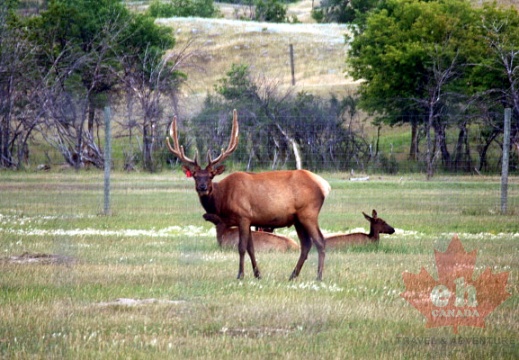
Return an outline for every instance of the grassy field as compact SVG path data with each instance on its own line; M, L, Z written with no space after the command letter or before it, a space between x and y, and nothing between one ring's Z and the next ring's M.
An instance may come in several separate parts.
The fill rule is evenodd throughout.
M76 173L26 173L0 172L0 359L108 359L191 358L232 359L242 356L252 359L279 358L287 359L316 358L324 359L445 358L473 359L488 358L511 359L519 356L519 283L518 272L519 246L519 178L510 179L509 215L500 215L499 179L483 177L439 177L426 183L419 177L373 177L367 182L351 182L342 174L322 174L333 186L321 214L321 226L325 232L351 232L367 226L360 211L370 212L374 207L381 217L397 229L396 234L383 236L379 247L357 247L335 252L328 251L323 282L315 282L317 256L313 250L298 279L291 282L287 280L297 260L298 253L259 253L258 259L264 278L255 280L247 262L245 281L236 281L238 256L234 251L218 249L212 224L204 222L192 181L179 173L145 174L115 174L112 180L111 216L101 215L103 207L102 174L96 172ZM461 327L456 336L450 328L426 329L423 316L399 295L406 289L401 276L404 271L418 273L423 266L436 279L435 250L445 251L454 233L458 233L466 251L478 250L474 279L489 266L493 273L509 272L507 290L512 296L486 317L486 328ZM278 232L295 237L293 228Z

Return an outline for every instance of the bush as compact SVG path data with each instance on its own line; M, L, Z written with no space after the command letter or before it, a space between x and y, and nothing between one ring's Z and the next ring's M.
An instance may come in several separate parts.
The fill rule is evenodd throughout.
M258 0L256 3L256 10L255 14L254 19L258 21L274 22L277 23L286 22L287 7L282 4L276 0Z
M148 11L148 15L155 18L162 17L162 18L173 17L188 17L193 16L210 18L216 15L216 9L214 6L213 0L174 0L166 1L154 0L149 6Z

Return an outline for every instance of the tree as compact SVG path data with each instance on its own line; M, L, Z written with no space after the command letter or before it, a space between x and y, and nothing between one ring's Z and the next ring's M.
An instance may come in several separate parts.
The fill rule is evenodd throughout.
M502 9L493 4L488 4L482 10L481 24L479 37L482 45L481 55L473 60L477 65L473 67L473 71L470 77L470 84L474 87L477 100L483 102L488 110L483 113L488 115L483 118L484 132L487 136L483 146L479 168L481 170L486 161L485 156L488 148L492 142L498 139L498 135L503 132L503 108L512 108L511 134L512 142L519 143L519 47L519 11L512 9Z
M48 128L55 135L45 134L48 140L59 148L67 161L77 168L85 164L84 154L90 153L92 157L89 161L98 167L102 166L103 155L95 142L95 125L99 126L100 120L95 117L96 111L107 104L109 94L117 88L117 73L119 66L113 50L130 17L129 11L117 0L104 0L97 2L95 7L89 0L72 1L68 0L57 0L49 3L48 9L44 11L38 16L27 18L25 22L28 32L28 39L37 46L38 65L42 74L48 74L45 79L48 100L45 104L48 116ZM50 109L51 104L58 107ZM95 150L95 155L88 150ZM65 108L68 114L64 113Z
M242 150L236 153L242 156L239 160L247 164L248 171L256 166L275 168L299 168L304 167L316 169L349 169L353 166L363 168L369 157L368 145L357 131L351 127L349 122L355 114L353 101L333 99L327 100L305 93L292 94L291 90L280 91L280 83L260 75L253 75L248 66L233 64L226 77L220 80L215 88L217 95L208 97L201 113L192 120L190 134L194 134L197 141L196 147L204 151L210 150L205 147L207 143L223 145L229 131L228 108L237 108L240 113L240 126L242 137L239 146Z
M360 88L361 106L370 112L379 114L379 120L391 125L402 123L410 123L413 128L410 152L411 157L417 156L417 127L423 126L427 134L427 143L426 160L428 177L432 176L436 151L439 151L444 165L449 166L451 156L447 150L445 132L449 122L449 105L458 101L463 93L459 85L465 76L467 60L474 49L475 28L477 23L477 13L467 2L456 0L434 1L390 0L381 4L367 19L365 28L361 28L352 41L348 61L351 74L355 79L365 79ZM435 132L434 144L429 133L431 127Z
M278 23L285 22L286 20L287 7L281 3L277 0L256 0L255 7L254 20L259 21L273 22Z
M35 98L38 93L39 75L36 70L36 66L34 50L30 43L25 39L23 27L19 23L14 11L15 2L8 2L0 4L0 168L14 167L19 168L23 167L24 160L28 160L29 153L28 142L32 133L38 124L39 120Z
M185 79L185 75L179 71L179 67L192 55L188 50L190 43L178 52L171 52L166 56L165 50L172 47L173 42L168 29L156 27L153 22L152 18L138 15L130 31L132 35L126 38L132 43L126 43L123 49L130 49L119 54L119 58L124 70L120 75L123 83L126 96L125 100L127 112L121 126L130 134L130 147L135 127L142 138L140 145L143 168L149 171L155 171L158 165L154 155L155 149L162 147L156 143L158 139L163 140L163 131L166 127L168 120L164 115L164 98L169 99L175 108L175 99L179 86ZM125 166L132 167L133 155L133 150L129 149L128 162ZM147 44L143 49L142 44ZM156 39L151 41L145 39Z
M98 167L102 166L103 156L96 138L98 134L95 130L103 123L98 113L109 102L110 96L128 88L120 85L124 74L129 74L128 69L145 77L152 73L166 51L174 45L174 39L169 29L156 26L151 18L142 15L130 13L123 3L117 0L103 0L95 2L95 7L91 0L56 0L49 3L48 9L39 15L26 20L30 40L38 46L37 60L42 73L49 74L45 78L47 93L45 104L47 117L48 131L45 135L47 140L59 148L68 163L78 168L84 165L86 159ZM148 80L147 86L155 86Z

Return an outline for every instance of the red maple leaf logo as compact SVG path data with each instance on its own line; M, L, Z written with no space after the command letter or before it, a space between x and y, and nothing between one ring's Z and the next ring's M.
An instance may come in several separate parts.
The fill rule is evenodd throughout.
M423 267L419 274L413 274L406 271L402 275L407 290L400 295L427 318L426 328L446 326L453 326L454 333L458 333L458 326L485 327L485 317L488 315L511 295L505 289L508 278L508 272L493 274L488 266L477 280L472 280L477 250L467 253L457 235L454 235L448 249L443 253L435 250L435 256L439 280L434 279Z

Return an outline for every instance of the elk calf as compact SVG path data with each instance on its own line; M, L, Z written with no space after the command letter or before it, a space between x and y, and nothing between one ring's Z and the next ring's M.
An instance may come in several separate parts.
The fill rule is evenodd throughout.
M255 250L264 251L276 251L299 250L300 246L292 239L269 232L261 231L252 231L251 234ZM205 220L213 223L216 227L217 242L222 247L229 247L238 248L239 240L239 231L237 227L227 227L216 214L206 214L203 215Z
M217 215L227 227L237 227L239 235L238 251L239 255L239 264L238 279L244 278L244 255L248 252L255 277L260 278L260 271L255 258L254 247L251 232L251 226L277 228L295 226L301 245L300 257L290 277L292 279L298 276L313 244L317 247L318 255L317 279L321 280L324 266L325 254L325 242L318 223L318 217L325 199L331 189L329 183L321 177L306 170L274 171L259 173L234 172L219 182L213 182L214 177L223 173L226 167L220 164L238 147L238 123L236 109L233 113L233 123L228 147L214 160L208 151L207 158L208 165L204 168L199 165L196 156L193 161L185 155L183 147L178 143L177 120L175 116L170 128L170 135L173 145L167 137L168 148L183 164L183 169L186 174L191 174L195 181L195 186L200 202L206 213Z
M369 234L361 233L357 233L334 235L325 237L326 247L329 248L339 248L357 244L369 244L371 243L378 244L380 238L379 234L393 234L396 230L380 218L378 218L376 210L373 210L371 217L363 212L364 217L370 222L370 230Z

